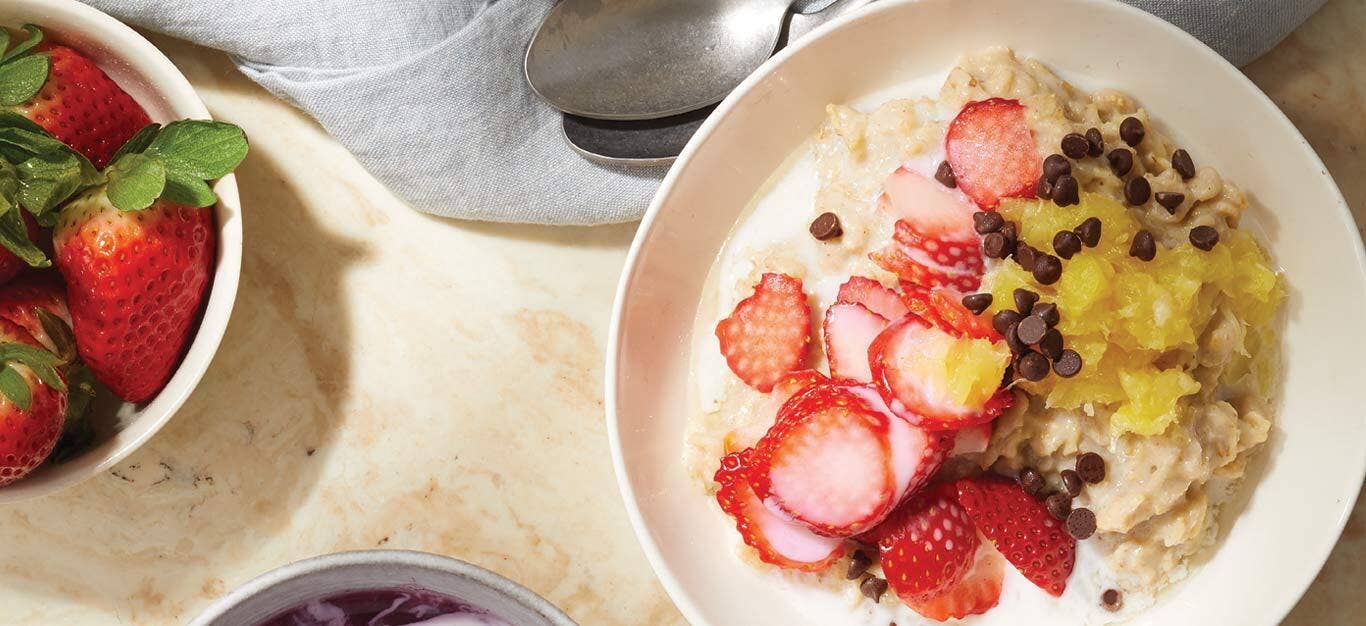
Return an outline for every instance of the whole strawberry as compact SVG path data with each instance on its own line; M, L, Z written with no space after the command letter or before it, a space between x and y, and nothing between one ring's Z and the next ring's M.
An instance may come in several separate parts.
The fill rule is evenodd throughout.
M68 399L66 385L57 370L59 359L44 349L22 328L4 319L0 319L0 406L0 488L21 479L39 466L52 452L62 434Z
M151 399L169 380L185 347L208 288L214 262L216 242L212 204L217 200L205 181L226 175L244 158L247 147L245 136L235 125L204 121L181 121L162 129L152 126L129 141L104 173L108 183L89 189L64 205L54 228L54 252L57 266L67 284L67 296L77 350L97 378L125 401L142 402Z
M70 47L44 42L42 31L32 26L26 26L26 39L0 57L0 103L35 123L87 158L98 168L104 168L118 148L151 121L142 107L90 59Z

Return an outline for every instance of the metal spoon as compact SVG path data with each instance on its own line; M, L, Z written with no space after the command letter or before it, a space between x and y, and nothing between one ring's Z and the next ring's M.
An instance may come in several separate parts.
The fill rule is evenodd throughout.
M662 118L640 120L599 120L567 113L563 115L562 128L567 143L583 157L602 164L632 166L654 166L671 164L687 142L715 107L708 107ZM827 21L868 4L873 0L818 0L814 2L798 0L797 5L805 5L812 13L793 13L788 21L787 28L774 48L780 48L808 33Z

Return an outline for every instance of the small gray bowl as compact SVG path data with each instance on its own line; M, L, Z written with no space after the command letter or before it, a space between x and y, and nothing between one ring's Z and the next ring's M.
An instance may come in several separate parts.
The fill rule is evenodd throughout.
M192 621L189 626L255 626L285 611L314 600L350 592L407 586L416 587L452 597L484 610L510 624L518 626L575 626L575 622L559 609L519 584L477 566L455 559L424 552L393 550L364 550L323 555L289 564L255 578L216 601L207 610Z

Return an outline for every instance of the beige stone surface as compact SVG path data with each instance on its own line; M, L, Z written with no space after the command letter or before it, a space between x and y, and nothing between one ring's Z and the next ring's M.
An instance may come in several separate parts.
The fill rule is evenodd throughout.
M217 596L254 575L299 558L339 550L378 547L422 549L460 557L517 579L561 606L582 624L682 624L632 536L612 474L601 401L602 355L612 296L634 225L593 229L471 224L426 217L404 207L308 118L237 75L224 55L164 38L155 39L196 85L215 116L246 128L254 149L239 172L247 244L238 303L222 347L202 384L179 415L145 447L114 470L64 493L0 510L0 624L179 624ZM1248 72L1302 129L1337 178L1361 225L1366 217L1366 0L1330 0L1326 9ZM1366 512L1360 503L1327 567L1287 622L1298 626L1347 626L1365 614Z

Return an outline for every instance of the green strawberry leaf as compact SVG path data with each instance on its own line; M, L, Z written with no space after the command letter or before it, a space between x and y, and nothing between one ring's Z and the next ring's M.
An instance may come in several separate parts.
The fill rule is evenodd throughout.
M29 367L43 383L55 390L62 392L67 391L67 386L60 376L56 368L60 363L56 356L44 349L20 343L8 342L0 344L0 361L8 365L18 363Z
M6 363L0 371L0 392L21 411L26 411L31 407L32 395L27 380L12 367Z
M65 149L33 156L19 163L17 169L21 185L19 195L20 203L37 217L49 212L80 191L98 184L104 180L91 163L78 153Z
M9 48L10 34L8 30L4 28L0 28L0 50L6 50ZM0 55L0 60L3 60L4 57L9 55Z
M4 54L0 59L0 63L5 63L22 55L33 49L43 41L44 35L40 28L32 24L27 24L22 28L28 36L26 39ZM8 34L6 31L5 46L0 48L3 49L8 46Z
M37 94L47 80L51 65L51 56L43 53L18 58L0 64L0 106L14 106L24 103Z
M69 391L66 415L62 433L52 453L49 457L49 462L60 463L69 460L83 452L93 443L95 436L94 428L88 417L90 407L96 396L95 380L90 370L81 363L73 363L64 368Z
M107 168L105 172L109 182L106 191L111 204L121 211L135 211L145 209L153 204L166 188L167 176L167 169L162 162L143 154L127 154Z
M152 141L157 135L161 128L161 124L151 123L141 129L136 133L119 148L109 160L110 163L117 161L119 158L126 154L142 153L149 147Z
M61 364L69 364L75 361L77 350L75 344L74 334L69 324L63 319L42 306L35 306L33 311L42 326L44 332L52 343L54 348L54 354L59 360Z
M249 142L241 128L228 123L202 120L181 120L167 125L156 137L146 151L147 155L158 158L164 162L167 170L205 180L213 180L226 175L236 168L246 156Z
M205 207L213 205L217 200L216 195L207 183L200 179L193 176L187 176L181 173L167 170L166 186L162 196L167 200L179 204L196 207Z
M32 132L44 134L48 132L36 123L19 113L11 110L0 110L0 127L11 127Z
M0 216L0 245L7 249L31 267L40 268L51 267L51 262L37 245L29 239L27 229L21 209L16 206L12 206Z

